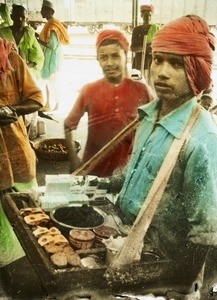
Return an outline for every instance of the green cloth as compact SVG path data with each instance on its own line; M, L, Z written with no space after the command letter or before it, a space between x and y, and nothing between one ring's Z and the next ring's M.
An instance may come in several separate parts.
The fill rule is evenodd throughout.
M168 183L160 204L150 227L147 236L153 238L156 247L162 249L171 257L181 251L185 251L186 240L198 244L217 245L217 129L208 111L202 109L198 118L191 131L190 136L183 148ZM121 209L124 214L130 221L134 221L145 199L165 157L175 137L180 138L194 108L197 104L197 99L193 98L157 122L160 101L156 100L140 108L140 113L143 117L142 122L137 131L133 152L127 171L124 184L120 194L119 201ZM175 252L174 249L180 249Z
M48 47L43 47L44 55L45 59L41 75L42 78L47 79L53 74L55 74L60 68L62 61L62 48L61 44L58 39L57 34L53 31L52 30L48 43Z
M7 218L2 207L1 200L0 203L0 254L1 252L0 261L0 267L3 267L24 256L25 254Z
M10 26L14 23L13 22L10 16L10 9L8 5L4 3L1 3L0 6L0 14L2 21L1 25L0 23L0 28L7 27L5 26Z
M1 202L1 197L0 199L0 255L0 267L3 267L24 256L25 254L14 232L12 227L9 222L4 212ZM15 189L19 192L25 192L29 193L32 192L34 193L37 187L38 187L36 179L34 179L26 183L17 183L14 185Z
M160 26L157 24L151 24L151 26L148 31L147 38L147 44L150 44L152 41L157 32L160 30Z
M24 26L24 33L19 43L19 45L17 45L18 51L20 55L24 60L27 64L31 62L36 63L35 67L29 69L33 71L33 72L36 78L39 79L41 75L41 70L43 66L44 60L44 55L42 49L35 36L35 31L32 27L28 26ZM12 41L16 44L12 31L10 27L3 27L5 28L0 28L0 37L4 38L10 41Z

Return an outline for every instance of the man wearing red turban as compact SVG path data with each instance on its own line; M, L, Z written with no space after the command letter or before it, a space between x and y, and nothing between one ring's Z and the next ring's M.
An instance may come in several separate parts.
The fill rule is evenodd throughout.
M137 229L142 212L148 208L147 200L150 196L150 192L156 185L155 179L160 172L162 166L172 160L173 166L167 182L165 172L162 179L166 184L153 218L142 239L144 243L143 250L154 253L162 259L172 260L173 272L164 273L164 278L157 277L157 282L162 282L162 293L170 297L166 299L208 299L208 291L204 298L199 297L202 281L198 279L204 264L207 251L217 247L217 129L209 112L200 106L197 101L197 96L211 85L211 70L214 51L214 37L210 32L207 23L199 17L194 15L189 15L173 21L162 28L156 35L152 43L153 58L150 71L152 80L157 96L155 100L139 108L139 112L142 120L137 130L132 155L127 168L123 185L119 195L118 203L122 212L131 224L136 220ZM167 155L174 141L180 141L187 126L190 130L177 158ZM213 272L216 273L216 259L212 261ZM133 236L141 235L141 231ZM178 151L176 146L173 152ZM144 281L144 294L146 285ZM138 247L134 241L134 247ZM153 196L152 202L156 200Z
M103 146L109 142L124 128L135 118L138 106L149 102L152 98L148 88L145 84L131 80L127 76L127 54L129 46L128 42L124 35L119 30L112 30L108 29L99 33L96 43L97 53L97 58L104 74L104 78L88 84L83 87L75 104L65 121L66 138L72 151L70 151L71 170L73 170L81 164L77 156L74 148L72 148L73 143L72 141L73 137L69 131L76 129L79 122L84 113L88 112L88 133L86 145L83 158L84 163L97 153ZM106 158L97 165L91 173L100 177L110 176L116 168L121 168L126 162L130 152L133 135L130 135L122 142L117 146L115 150L108 154Z

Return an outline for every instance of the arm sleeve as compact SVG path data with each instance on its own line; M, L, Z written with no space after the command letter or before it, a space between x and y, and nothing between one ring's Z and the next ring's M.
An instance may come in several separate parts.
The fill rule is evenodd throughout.
M42 93L36 82L30 72L26 64L20 56L14 51L12 54L12 59L14 66L14 67L16 74L17 85L19 90L20 101L24 101L30 99L35 101L42 105L43 105L43 98Z
M34 67L38 70L41 70L43 66L44 60L44 55L41 47L36 38L34 38L33 43L29 52L29 61L32 62L36 63L36 67Z
M190 228L189 231L188 237L191 242L199 244L212 245L217 245L217 157L216 153L217 145L217 136L214 134L208 134L199 141L197 145L190 154L187 164L184 178L183 191L186 203L187 203L186 211Z
M81 118L87 110L87 102L86 87L83 87L72 109L67 117L64 122L65 126L73 130L76 129L79 122Z

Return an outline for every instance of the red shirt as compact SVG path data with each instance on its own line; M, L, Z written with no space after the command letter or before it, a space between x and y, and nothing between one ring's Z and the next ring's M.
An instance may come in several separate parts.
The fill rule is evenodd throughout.
M87 161L124 128L137 116L137 108L142 105L151 101L152 97L150 91L145 84L125 78L121 84L112 84L104 79L97 80L96 82L90 83L84 86L74 106L65 121L65 123L69 128L76 129L76 128L81 118L86 111L88 114L88 133L85 151L83 161ZM101 177L110 176L116 168L124 166L130 153L131 145L134 135L132 134L126 138L102 161L95 168L95 169L90 173Z

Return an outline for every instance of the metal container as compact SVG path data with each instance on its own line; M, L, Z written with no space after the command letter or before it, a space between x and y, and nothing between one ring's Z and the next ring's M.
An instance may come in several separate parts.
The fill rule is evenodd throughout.
M90 205L84 204L80 204L72 203L74 204L70 204L57 207L52 210L51 209L50 215L51 219L56 223L57 227L58 227L63 230L68 232L72 229L84 229L88 230L101 226L105 222L106 214L101 210L98 207Z
M94 232L96 237L95 238L95 246L104 246L104 244L102 242L103 239L107 239L111 237L111 236L115 236L114 237L118 235L118 233L116 229L109 226L106 226L104 225L93 229L93 233Z
M71 245L77 249L80 249L85 250L90 249L93 245L95 237L95 235L92 230L76 229L72 229L69 233L69 241Z

